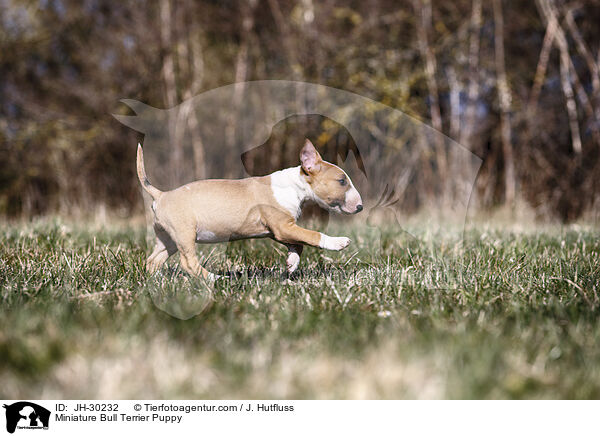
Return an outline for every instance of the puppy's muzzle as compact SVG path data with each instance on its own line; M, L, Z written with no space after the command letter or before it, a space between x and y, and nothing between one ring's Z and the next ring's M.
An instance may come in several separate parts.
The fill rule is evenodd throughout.
M363 206L361 196L354 187L346 192L345 201L343 207L341 207L342 212L349 214L354 214L358 213L363 210Z

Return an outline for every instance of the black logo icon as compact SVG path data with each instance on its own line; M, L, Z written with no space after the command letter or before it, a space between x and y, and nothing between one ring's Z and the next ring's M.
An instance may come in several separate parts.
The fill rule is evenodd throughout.
M6 428L9 433L14 433L16 428L23 429L48 429L51 412L45 408L34 403L22 401L7 405L2 405L6 410Z

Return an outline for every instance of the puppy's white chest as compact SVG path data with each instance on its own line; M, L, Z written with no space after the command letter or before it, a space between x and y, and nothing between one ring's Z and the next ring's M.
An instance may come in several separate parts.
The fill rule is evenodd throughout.
M299 167L282 170L271 174L271 187L273 195L278 204L287 210L294 218L298 219L301 213L301 206L306 194L306 185L299 176Z
M301 200L298 195L296 191L292 188L286 187L281 187L273 186L273 194L277 202L283 207L290 212L291 215L297 219L300 214L300 204Z

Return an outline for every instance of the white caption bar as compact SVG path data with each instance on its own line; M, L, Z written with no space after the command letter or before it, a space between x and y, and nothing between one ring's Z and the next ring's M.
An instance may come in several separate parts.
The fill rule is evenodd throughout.
M1 421L2 429L20 436L37 433L32 430L44 430L43 435L84 435L157 434L223 434L266 435L326 433L337 434L433 434L480 435L533 434L558 435L597 432L598 402L558 401L278 401L271 400L257 401L87 401L5 400Z

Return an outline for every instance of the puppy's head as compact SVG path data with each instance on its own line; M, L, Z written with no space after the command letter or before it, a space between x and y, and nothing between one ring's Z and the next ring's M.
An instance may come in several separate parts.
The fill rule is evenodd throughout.
M310 141L307 139L300 153L300 158L302 171L314 194L315 200L321 207L338 213L353 214L360 212L363 208L361 197L348 176L343 170L335 165L323 160Z

